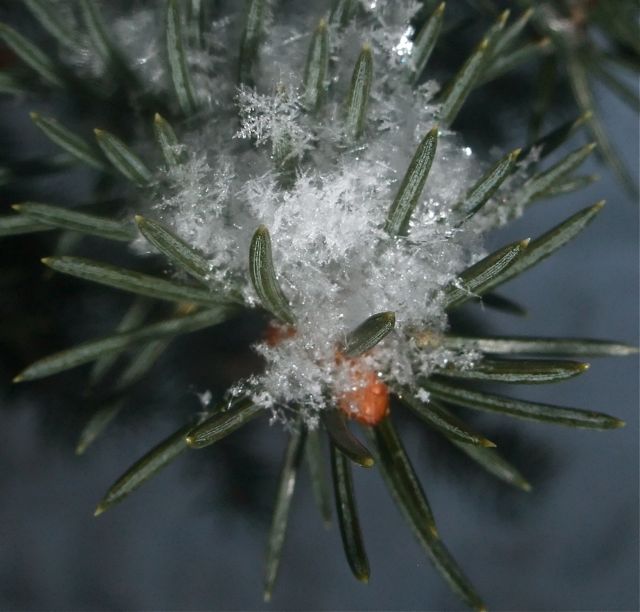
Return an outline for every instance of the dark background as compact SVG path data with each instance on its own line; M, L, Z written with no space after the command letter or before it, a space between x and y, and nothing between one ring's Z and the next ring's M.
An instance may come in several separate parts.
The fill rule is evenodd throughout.
M279 579L271 606L261 603L263 558L284 433L260 421L210 449L185 456L117 507L96 520L92 512L107 487L137 458L181 423L181 415L198 409L196 394L241 371L246 355L240 348L256 331L252 321L182 339L162 359L148 382L139 387L128 411L84 457L73 456L74 441L88 410L76 372L36 384L12 386L9 380L30 360L107 330L124 310L127 301L113 292L57 278L44 278L38 260L55 245L51 237L2 239L0 246L3 265L0 377L0 609L44 609L458 609L458 603L415 542L375 471L357 470L354 481L373 575L367 587L351 579L335 524L325 532L304 474L297 489ZM428 493L444 539L492 610L638 610L638 358L595 360L584 377L553 386L511 389L519 397L604 411L625 419L628 427L619 431L593 432L481 417L477 422L531 478L535 489L529 494L512 491L476 470L413 420L398 417L404 439ZM588 162L603 179L587 191L536 205L521 219L491 237L493 247L517 238L536 236L578 210L605 197L609 202L599 217L576 241L505 288L505 293L530 309L525 319L470 307L462 318L490 334L581 336L613 339L638 345L638 206L602 165ZM638 154L638 118L604 91L598 91L607 126L637 180ZM19 137L21 152L49 147L27 120L32 102L0 100L0 127L5 148ZM89 179L54 175L28 187L29 193L53 194L55 203L82 196ZM4 213L17 196L6 189L0 204ZM97 241L85 247L97 255L106 247ZM507 134L504 146L521 144Z

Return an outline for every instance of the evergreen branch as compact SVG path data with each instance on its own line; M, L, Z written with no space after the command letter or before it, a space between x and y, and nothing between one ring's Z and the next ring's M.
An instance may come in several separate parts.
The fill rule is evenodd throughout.
M450 284L445 288L445 308L450 309L458 307L473 297L481 295L498 284L505 281L510 270L528 249L529 239L512 243L498 250L484 258L459 275L459 280Z
M133 300L131 305L127 310L115 330L116 333L122 333L129 332L141 326L151 311L152 301L138 297ZM90 388L94 387L102 381L119 357L119 353L108 353L95 361L90 371L88 384Z
M42 51L36 46L15 30L4 23L0 23L0 39L27 65L50 85L59 88L64 88L64 82L57 67L51 59Z
M178 302L190 301L194 303L208 305L229 303L226 299L214 295L207 289L185 285L157 277L83 258L66 256L44 258L42 262L49 267L58 272L132 293L163 300Z
M171 77L179 105L183 113L188 116L196 112L198 104L188 65L179 7L177 0L169 0L167 4L166 25L166 31L167 51Z
M609 137L596 112L596 107L588 80L587 71L582 62L572 53L567 58L567 66L569 81L574 93L578 105L582 112L588 114L587 124L592 135L599 147L600 152L608 164L618 176L621 181L632 194L637 195L638 187L620 158L611 144Z
M495 477L510 485L514 486L526 492L532 491L531 485L522 475L519 470L515 467L502 456L497 449L480 445L475 445L462 442L451 437L446 437L449 441L479 465L483 469ZM440 411L447 416L455 418L450 411L443 406L438 404Z
M281 471L268 541L265 567L264 594L265 601L270 601L277 574L284 542L290 509L300 463L304 452L305 442L305 432L301 428L291 433Z
M154 132L157 141L160 146L165 161L168 168L176 168L184 162L186 157L185 152L181 150L181 146L172 127L169 122L158 113L154 114Z
M508 55L520 35L528 24L534 12L534 8L528 8L516 21L509 26L504 28L501 34L497 39L493 51L493 57L497 58L504 55Z
M516 261L498 277L489 282L491 289L521 274L526 270L549 256L574 238L588 225L604 206L604 200L584 209L529 243L528 247Z
M31 218L20 215L7 215L3 216L0 216L0 237L14 236L52 230L54 229L52 226L36 222Z
M523 149L519 159L526 159L535 151L538 158L542 159L546 157L565 143L582 126L589 120L591 113L585 113L575 118L567 121L556 128L545 134Z
M369 579L369 565L364 545L358 516L357 505L353 488L353 483L350 463L336 446L330 445L332 471L336 508L343 546L349 565L353 574L359 581L367 583Z
M73 348L62 351L41 359L33 363L14 378L14 383L34 380L50 376L96 360L109 354L119 354L131 347L149 341L189 333L217 325L231 318L236 312L228 308L219 307L215 309L210 309L188 315L177 317L145 326L130 332L118 333L102 338L80 344Z
M522 187L514 196L514 198L520 206L525 206L546 192L557 183L582 164L585 159L589 156L596 146L594 143L589 143L570 153L550 168L528 179Z
M584 373L589 368L589 364L580 362L564 361L523 360L505 360L483 359L468 368L450 367L438 368L435 373L441 376L450 378L509 383L514 384L543 384L565 380Z
M126 144L116 137L105 130L95 129L94 132L98 144L107 158L118 171L129 180L140 187L146 187L151 184L153 176L151 172L144 163Z
M332 4L330 14L330 23L335 24L344 29L354 18L357 12L358 6L357 0L332 0Z
M84 24L86 28L91 42L97 54L106 65L112 68L119 64L121 60L116 51L98 6L96 2L91 0L80 0L79 4Z
M325 527L329 527L331 523L331 504L329 486L324 467L324 461L321 436L318 428L307 431L307 442L305 447L307 463L315 499L324 523Z
M398 397L414 414L432 428L445 436L446 438L470 445L492 448L497 445L489 440L466 425L456 417L446 411L437 403L430 399L428 402L422 402L408 389L398 388Z
M240 46L239 63L239 82L248 86L252 86L254 81L254 71L258 60L259 48L264 32L264 24L266 8L265 5L265 0L247 0L248 7L246 13L245 24Z
M249 266L251 278L254 288L264 307L285 323L294 324L295 320L288 301L285 297L276 278L272 255L270 234L265 226L260 226L254 234L251 244L249 260Z
M413 529L419 525L421 535L425 539L432 540L438 538L438 533L432 511L418 478L390 417L387 417L374 427L366 427L365 430L373 446L377 465L396 503L400 508Z
M441 122L446 126L451 126L471 91L486 69L488 59L491 55L496 41L508 18L510 12L506 11L500 15L497 22L487 33L484 38L462 67L454 79L443 102L439 117Z
M208 286L212 271L211 266L205 257L201 255L183 240L155 221L136 215L135 221L141 234L146 238L149 243L155 247L172 262L176 264L203 285Z
M363 467L371 467L374 463L373 457L367 448L352 434L347 425L345 417L339 409L327 409L321 413L322 422L330 438L332 445L339 449L342 453L352 461Z
M95 516L99 516L109 508L122 500L164 467L177 458L187 449L185 437L191 426L180 429L164 440L146 454L125 472L109 489L96 508Z
M428 132L419 145L406 172L395 199L389 211L385 226L386 231L393 236L406 234L409 228L412 214L421 196L436 153L438 138L438 128L434 127Z
M108 402L100 407L89 419L83 427L78 437L75 449L75 454L79 456L83 455L108 426L117 416L121 412L125 405L125 399L119 398Z
M575 338L502 337L475 337L453 336L447 335L442 338L443 345L452 349L476 350L487 353L506 354L561 355L579 357L596 357L627 356L638 353L638 348L630 345L602 340Z
M547 37L543 39L525 44L503 57L495 58L484 73L480 80L479 85L483 85L512 72L526 63L539 59L551 53L552 49L551 41Z
M79 42L77 34L64 23L58 16L58 9L48 0L23 0L26 7L42 27L65 48L73 50L77 47Z
M32 112L30 116L35 125L53 142L79 160L99 170L105 171L107 167L95 147L60 124L57 120L40 116L38 113Z
M497 162L467 193L463 200L453 207L463 215L465 220L476 214L494 194L513 171L517 160L520 153L520 149L515 149Z
M624 421L603 413L588 411L514 399L459 387L432 380L422 382L423 387L440 399L452 404L483 411L495 412L509 416L529 420L538 421L578 428L598 429L599 430L625 427Z
M352 76L346 108L345 130L348 137L351 141L356 141L361 137L365 129L367 112L371 88L373 80L373 57L371 47L367 44L362 47L359 57L356 62Z
M471 445L450 439L451 443L453 444L474 461L483 469L497 478L510 485L520 489L526 492L530 492L532 488L531 484L526 480L519 470L515 467L502 456L497 449Z
M446 3L442 1L424 25L416 37L412 54L412 62L410 66L411 80L414 85L418 82L434 49L442 28Z
M186 439L189 446L198 449L203 448L212 444L232 433L264 412L263 408L253 402L249 399L243 399L238 401L231 407L227 410L223 412L218 412L191 430Z
M372 349L394 329L395 323L395 313L391 312L381 312L373 315L367 319L355 329L347 334L345 342L341 352L345 357L355 357Z
M473 587L437 535L430 509L418 480L390 420L387 418L370 431L380 455L379 463L383 477L395 501L411 528L415 536L427 553L437 569L462 600L474 610L485 611L486 607Z
M60 207L32 202L19 203L12 206L15 211L45 226L96 236L109 240L129 242L135 238L134 228L129 224L94 215L79 212Z
M327 24L325 20L321 19L317 27L313 32L306 61L303 81L305 105L308 110L313 112L318 111L325 99L326 85L328 74L329 50L329 36Z

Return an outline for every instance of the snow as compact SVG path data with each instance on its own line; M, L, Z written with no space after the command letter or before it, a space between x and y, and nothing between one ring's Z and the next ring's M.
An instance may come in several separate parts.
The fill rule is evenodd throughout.
M342 30L333 24L330 28L329 88L326 104L317 115L306 112L301 102L303 70L310 37L323 13L311 2L293 16L274 10L273 23L266 29L255 88L231 86L242 24L238 12L216 17L215 37L208 35L203 45L188 52L202 109L196 121L174 126L187 154L181 167L158 170L158 186L149 198L147 214L163 221L210 260L212 286L241 293L249 307L259 305L248 275L249 240L261 223L270 230L276 274L297 321L295 334L276 343L259 342L254 349L264 360L264 371L240 383L231 393L248 395L272 414L272 420L290 424L290 414L301 414L310 427L316 426L319 412L334 405L355 382L348 362L339 358L338 348L348 332L373 313L390 310L396 313L396 329L358 362L384 380L415 387L422 402L429 397L416 387L418 380L447 365L469 367L480 355L443 349L437 345L419 348L413 338L417 331L428 331L436 338L447 330L448 320L443 307L443 290L463 270L485 255L481 234L518 213L508 208L509 197L525 179L527 161L486 209L459 228L452 208L490 165L491 159L482 159L453 131L440 129L436 157L406 236L390 237L384 230L385 219L418 143L436 123L438 82L431 80L414 89L410 85L412 17L420 5L412 1L386 2L364 2L368 16ZM364 43L373 48L374 74L365 133L356 145L344 139L343 126L351 72ZM155 66L162 51L149 42L159 36L137 39L135 29L150 33L159 19L146 8L126 27L118 26L119 39L153 89L167 81ZM283 188L276 162L284 149L295 170L294 181Z

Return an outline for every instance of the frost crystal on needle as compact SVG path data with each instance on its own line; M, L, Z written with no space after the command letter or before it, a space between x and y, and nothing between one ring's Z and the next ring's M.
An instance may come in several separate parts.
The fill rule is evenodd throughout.
M237 101L241 122L241 127L235 136L241 138L255 138L256 145L261 145L267 142L271 142L275 148L285 140L289 139L293 155L299 156L309 147L310 135L308 131L304 129L300 122L302 110L300 96L290 87L279 84L273 94L258 94L252 89L245 87L240 87L237 97Z

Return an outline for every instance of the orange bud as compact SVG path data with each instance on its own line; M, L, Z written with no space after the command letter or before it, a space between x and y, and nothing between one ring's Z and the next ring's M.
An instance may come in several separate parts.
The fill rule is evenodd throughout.
M339 407L348 417L366 425L376 425L389 413L389 390L386 384L378 378L376 372L363 366L357 359L346 359L340 352L336 352L336 365L348 361L351 367L349 374L351 378L352 389L341 394L338 400ZM283 341L296 335L296 329L291 326L278 324L272 321L265 330L263 336L264 340L269 347L276 347Z
M294 327L287 325L280 325L273 322L270 322L264 332L263 335L264 340L269 347L276 347L283 341L296 335L296 330Z
M348 417L366 425L376 425L389 413L389 390L386 384L380 380L374 371L360 369L356 366L352 371L353 389L342 394L339 399L339 407Z

